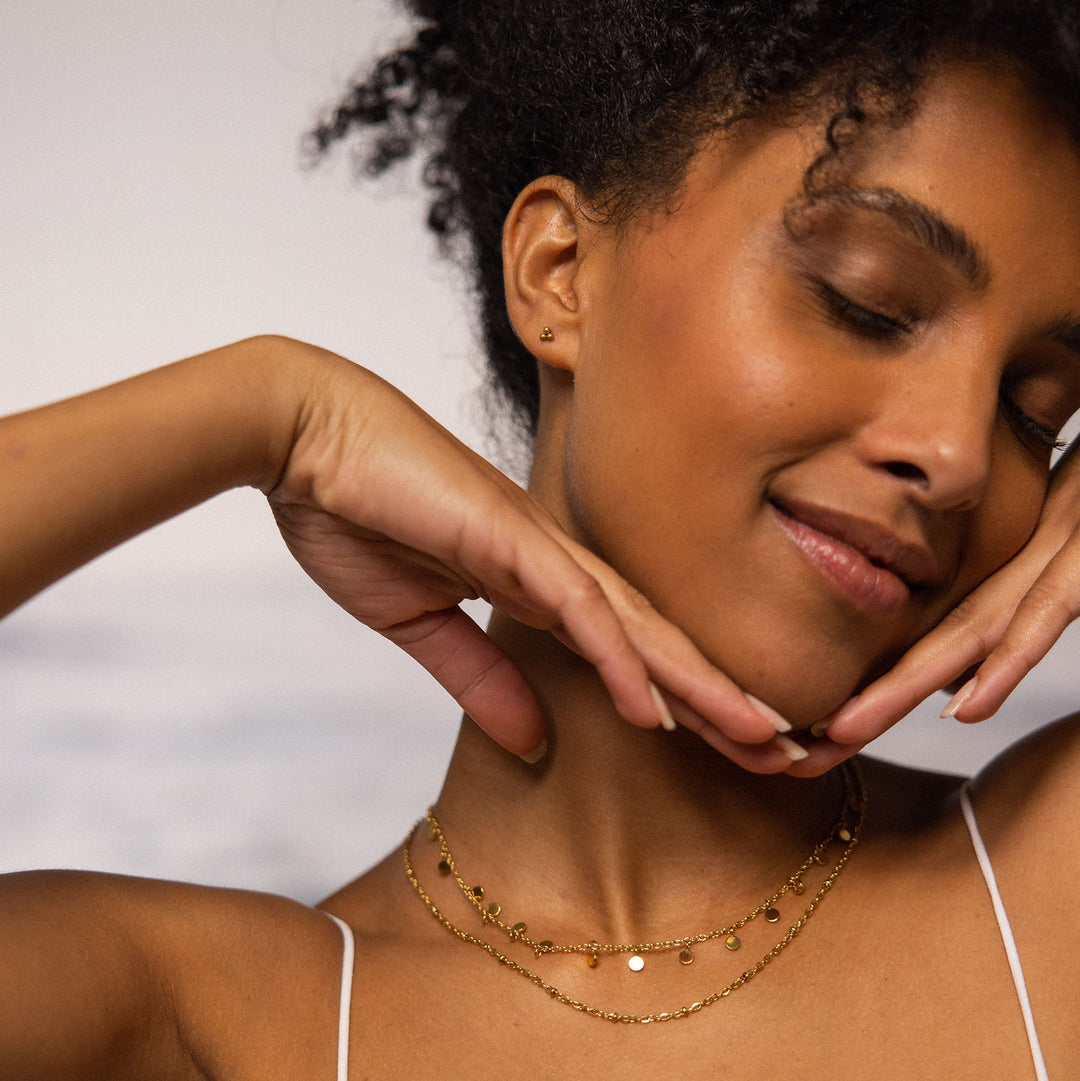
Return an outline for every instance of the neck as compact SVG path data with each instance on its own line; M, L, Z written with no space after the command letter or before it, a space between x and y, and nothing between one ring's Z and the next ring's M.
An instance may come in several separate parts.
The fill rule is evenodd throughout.
M754 776L734 766L690 732L634 729L619 718L591 668L548 636L497 618L490 632L526 674L548 717L548 753L533 767L502 750L466 718L438 805L439 816L462 874L484 884L489 894L542 914L552 933L581 938L585 924L592 935L617 941L661 937L686 926L714 922L718 913L751 906L789 875L828 831L841 808L843 783L833 774L811 780Z

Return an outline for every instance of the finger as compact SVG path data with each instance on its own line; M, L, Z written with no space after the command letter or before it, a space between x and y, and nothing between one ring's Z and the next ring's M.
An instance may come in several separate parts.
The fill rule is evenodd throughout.
M786 722L776 714L763 712L752 704L738 685L708 662L684 635L659 615L647 619L647 624L631 631L631 639L640 654L653 681L683 702L717 732L740 745L762 744L771 741L780 730L790 730Z
M743 745L769 742L786 723L754 706L739 687L705 658L684 633L661 615L642 594L590 552L580 548L571 553L590 569L618 615L635 650L644 663L650 678L729 739Z
M968 619L966 612L949 616L949 625L941 624L905 653L887 673L863 690L840 710L828 725L826 732L832 742L847 745L865 744L880 735L931 695L940 690L985 657L990 648L987 630L976 622L977 616Z
M747 744L733 740L682 702L665 695L665 699L677 724L697 734L701 739L740 767L757 774L775 774L783 772L792 765L791 752L785 750L774 730L771 741ZM789 748L794 741L788 741Z
M974 666L980 664L1002 639L1009 621L1027 591L1045 567L1051 554L1031 549L1016 557L969 595L934 628L906 652L892 668L841 709L828 726L828 735L833 741L847 744L871 741L930 696L966 674Z
M986 719L995 713L1024 677L1046 654L1064 631L1080 614L1080 555L1064 548L1050 563L1030 591L1024 596L998 644L991 650L978 670L973 688L964 696L955 713L957 719L970 723Z
M791 762L785 771L788 775L803 778L820 776L861 751L864 745L860 744L841 745L831 741L827 736L822 738L808 738L800 744L808 751L807 758Z
M511 753L522 755L534 751L544 738L544 721L538 701L522 675L501 649L461 610L455 608L423 615L380 632L420 663L455 699L472 719L499 744Z
M461 582L460 594L481 594L503 613L527 625L546 630L561 628L574 644L574 648L598 670L618 711L629 723L654 728L660 721L644 665L631 644L602 590L532 516L500 498L469 518L470 528L434 543L430 536L424 537L415 522L396 522L398 540L389 542L399 562L403 551L410 552L410 563L427 568L443 586ZM440 625L451 609L439 609L432 620L422 616L400 625L394 635L365 616L363 620L401 644L439 679L460 701L461 690L491 658L504 656L473 623L462 615L444 628ZM452 655L447 635L461 634L470 651L463 672L440 673ZM483 726L495 724L494 736L506 746L503 723L473 696L469 714ZM407 544L416 531L424 545L416 549ZM492 684L505 694L507 685L502 679ZM364 557L370 565L372 555L370 539ZM410 648L404 645L406 639L415 640Z
M792 765L792 760L775 741L755 744L742 744L732 740L710 724L704 724L697 733L705 742L734 763L747 771L758 774L777 774L783 772Z
M556 632L560 640L595 668L606 689L619 716L641 728L653 728L662 721L650 688L649 673L608 599L596 581L573 561L555 544L545 561L532 564L522 574L522 586L539 618L522 617L515 605L501 603L502 590L492 591L492 602L498 609L526 623Z
M490 539L480 559L471 551L464 558L467 578L479 581L494 607L522 623L552 632L593 665L607 689L617 712L628 722L641 727L656 727L661 721L646 668L605 593L596 580L544 530L531 521L516 534L505 533L507 551L493 552Z
M1046 538L1042 544L1031 544L977 589L899 660L892 670L863 691L837 714L828 728L829 737L838 743L868 742L936 691L947 686L990 657L1009 636L1008 644L983 677L982 667L973 691L969 683L963 690L968 695L957 711L963 720L976 721L991 716L1077 613L1080 567L1074 541L1062 548Z

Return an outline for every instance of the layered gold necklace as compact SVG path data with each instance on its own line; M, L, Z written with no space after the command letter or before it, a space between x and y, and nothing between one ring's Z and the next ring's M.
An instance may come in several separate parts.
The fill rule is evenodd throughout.
M530 980L553 999L590 1016L618 1023L637 1024L674 1020L689 1016L730 995L755 977L795 939L834 884L857 846L866 811L867 793L855 761L840 766L846 789L840 812L831 829L793 873L778 888L742 917L723 927L669 939L636 943L603 943L593 940L558 945L549 939L534 940L525 921L506 922L501 904L488 898L482 885L470 885L461 873L432 808L407 836L402 849L406 876L433 917L452 935L481 949L499 963ZM498 930L512 942L531 949L538 960L550 954L580 954L588 968L597 968L603 955L627 955L627 966L636 973L645 969L647 956L677 952L677 962L686 967L695 962L694 946L722 938L727 949L734 952L743 947L739 932L759 917L771 925L781 921L780 903L788 894L799 898L807 892L804 879L812 867L831 868L801 912L772 947L751 966L727 984L703 998L673 1010L643 1014L621 1013L592 1006L559 990L540 975L499 950L490 942L454 924L436 905L421 884L414 868L412 853L413 837L426 825L427 838L438 847L437 873L454 879L463 896L479 914L482 927Z

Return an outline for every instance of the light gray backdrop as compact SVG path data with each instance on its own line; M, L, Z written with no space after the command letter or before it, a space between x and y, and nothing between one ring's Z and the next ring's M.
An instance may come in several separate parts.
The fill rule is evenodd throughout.
M0 2L0 411L15 411L254 333L272 331L311 340L375 368L478 448L482 429L472 397L478 357L452 272L438 261L422 226L423 205L410 175L357 186L343 155L314 173L300 166L299 137L362 59L397 39L402 22L377 0L38 0L33 4ZM48 591L0 625L0 871L40 865L89 867L278 890L312 901L389 850L436 792L456 727L456 708L424 673L333 607L291 563L256 492L230 493L131 542ZM1030 725L1069 710L1075 637L997 719L973 731L937 719L938 699L881 742L882 753L935 768L970 771Z

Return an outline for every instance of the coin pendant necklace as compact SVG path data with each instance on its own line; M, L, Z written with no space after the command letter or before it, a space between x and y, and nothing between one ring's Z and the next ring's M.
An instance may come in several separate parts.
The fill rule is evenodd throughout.
M742 917L722 927L663 940L635 943L602 943L593 939L564 945L530 936L526 921L506 922L502 904L486 897L483 885L470 885L462 875L433 809L408 834L402 848L406 876L424 905L443 928L462 941L482 949L498 963L523 976L555 1000L588 1015L616 1023L639 1024L680 1019L692 1015L730 995L763 971L797 936L838 879L858 843L866 813L867 794L858 766L853 760L839 767L847 789L836 823L796 870L773 892ZM503 933L509 941L530 948L538 960L550 954L580 954L588 968L597 968L604 955L627 955L627 965L632 972L644 971L648 956L675 953L679 965L688 966L695 962L694 947L720 938L732 953L743 947L739 932L759 917L771 925L781 921L779 905L786 895L801 896L806 892L804 878L812 867L831 867L808 903L775 944L750 967L709 995L672 1010L641 1014L623 1013L592 1006L561 991L539 974L511 957L486 940L454 924L433 901L420 882L413 862L413 838L425 826L427 838L438 847L437 871L441 877L452 877L469 904L478 912L482 927Z

